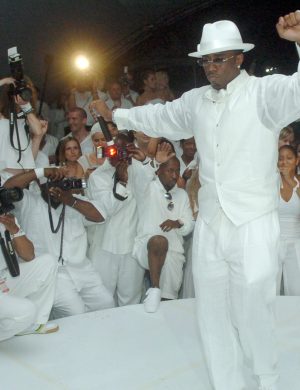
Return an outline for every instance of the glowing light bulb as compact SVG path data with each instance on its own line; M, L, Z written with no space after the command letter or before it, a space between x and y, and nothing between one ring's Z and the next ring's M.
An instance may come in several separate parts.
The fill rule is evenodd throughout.
M84 55L80 55L75 59L75 63L76 67L80 69L80 70L84 70L89 68L90 64L90 63L87 57L83 56Z

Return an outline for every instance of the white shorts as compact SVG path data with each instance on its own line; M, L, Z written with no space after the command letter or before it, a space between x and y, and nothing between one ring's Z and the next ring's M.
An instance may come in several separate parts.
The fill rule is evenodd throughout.
M168 250L164 265L161 272L160 281L160 287L162 294L162 298L171 299L178 299L178 293L182 283L183 273L183 267L185 260L185 258L183 254L169 250ZM135 242L133 250L133 257L136 258L140 265L145 269L149 270L148 258L148 250L147 248L148 242L151 237L150 236Z

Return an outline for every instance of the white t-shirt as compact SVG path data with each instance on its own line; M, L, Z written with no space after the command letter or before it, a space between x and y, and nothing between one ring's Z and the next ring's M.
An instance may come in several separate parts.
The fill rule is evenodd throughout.
M25 123L24 119L17 119L20 141L21 148L22 150L21 155L21 159L19 163L17 162L19 157L19 152L12 147L10 143L10 132L9 121L6 119L0 119L0 151L1 161L6 161L6 167L9 168L20 169L24 168L29 169L35 168L35 164L33 156L31 147L31 143L28 139L24 127ZM16 129L14 130L13 139L15 148L18 146Z

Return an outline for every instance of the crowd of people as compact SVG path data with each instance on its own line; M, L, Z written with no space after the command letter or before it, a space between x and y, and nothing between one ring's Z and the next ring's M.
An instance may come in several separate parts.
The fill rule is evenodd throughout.
M238 356L241 351L255 362L253 371L259 379L260 389L275 389L278 378L273 333L271 304L277 275L277 294L300 295L300 229L299 148L290 122L299 119L299 75L256 78L241 70L244 53L255 46L243 42L235 24L227 20L204 26L202 39L195 52L189 55L197 57L211 85L195 89L174 100L166 72L148 70L142 74L143 90L139 95L132 88L132 75L127 72L125 84L123 79L110 81L104 91L102 80L97 80L90 89L80 81L65 98L66 122L58 115L57 127L36 115L36 93L30 102L23 100L19 95L12 97L17 117L11 125L6 86L15 82L10 78L0 80L4 95L0 107L1 182L0 205L1 248L0 259L0 340L15 334L46 333L57 331L57 325L49 320L91 311L143 302L146 313L156 312L161 301L196 296L197 315L211 379L215 389L245 389ZM277 28L280 37L296 42L299 53L299 11L278 19ZM20 267L20 276L12 277L7 264L17 256ZM11 199L16 188L23 191L22 199ZM107 121L105 126L98 121L99 115ZM280 235L279 261L277 257L277 244ZM114 144L107 137L106 126ZM28 305L26 313L19 307ZM277 216L277 208L279 212L280 231ZM193 251L193 280L191 269Z
M107 90L97 93L85 90L83 83L72 89L59 109L51 109L45 102L39 111L37 90L28 78L28 85L33 92L30 103L17 96L11 97L17 117L13 129L9 122L10 115L8 90L16 82L10 77L1 80L1 180L0 206L16 187L24 192L21 201L10 200L10 211L3 206L0 216L1 233L9 232L14 250L20 264L20 276L11 277L4 251L0 252L1 264L1 300L14 298L15 303L7 302L10 310L6 313L1 302L1 318L11 315L10 322L4 321L6 329L1 329L1 340L17 333L48 333L58 330L57 324L47 321L95 310L144 302L146 312L156 312L161 299L173 299L193 296L192 280L190 276L187 287L182 286L186 252L191 253L191 239L184 241L184 236L191 236L197 211L196 201L191 207L189 196L195 200L199 184L197 172L198 160L194 138L173 143L165 139L149 137L137 130L120 132L114 122L105 122L118 150L117 157L107 156L107 141L90 105L92 99L101 97L112 110L117 107L129 108L139 104L153 104L173 100L174 96L170 89L166 72L149 70L142 74L143 92L139 94L131 89L132 77L128 72L125 79L113 80L107 84ZM33 307L28 312L30 326L25 326L24 309L17 315L20 305L18 299ZM40 271L42 282L32 284L32 280ZM196 182L191 191L185 191L191 182ZM156 74L162 81L156 84ZM8 245L4 238L3 249ZM43 290L47 293L42 300Z

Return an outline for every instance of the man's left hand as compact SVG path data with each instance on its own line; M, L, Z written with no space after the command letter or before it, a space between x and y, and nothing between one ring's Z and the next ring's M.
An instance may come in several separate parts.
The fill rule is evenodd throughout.
M287 40L291 41L296 42L300 45L300 11L296 11L280 17L277 24L276 25L277 31L280 37Z
M181 227L183 225L181 224L180 224L178 220L171 220L169 219L165 221L160 225L161 230L165 232L168 232L172 230L173 229L177 229Z
M16 225L14 216L10 214L2 214L4 215L0 215L0 223L2 223L9 232L11 234L15 234L19 231L19 227Z

